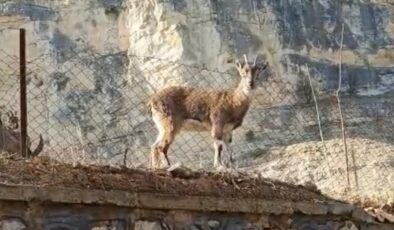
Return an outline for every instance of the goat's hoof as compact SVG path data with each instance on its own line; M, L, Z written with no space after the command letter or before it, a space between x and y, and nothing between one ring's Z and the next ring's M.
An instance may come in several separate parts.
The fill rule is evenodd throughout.
M166 170L170 172L182 167L182 164L180 163L175 163L177 164L169 165L167 166Z
M219 165L215 167L216 171L225 171L226 169L226 167L222 165Z

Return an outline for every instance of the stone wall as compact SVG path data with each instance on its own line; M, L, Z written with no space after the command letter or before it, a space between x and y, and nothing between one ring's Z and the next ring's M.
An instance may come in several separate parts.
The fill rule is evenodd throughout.
M299 202L294 203L283 200L274 201L254 199L215 197L178 197L158 194L128 193L117 191L105 191L19 186L2 186L0 205L0 225L2 230L33 230L38 229L53 230L57 229L78 230L90 229L95 230L182 230L227 230L240 229L244 230L283 229L331 229L335 230L352 229L379 229L386 230L394 228L392 223L380 223L362 209L346 204L333 201L318 203Z

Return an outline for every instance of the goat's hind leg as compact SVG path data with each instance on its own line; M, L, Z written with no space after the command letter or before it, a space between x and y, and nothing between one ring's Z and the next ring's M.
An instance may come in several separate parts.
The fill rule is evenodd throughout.
M161 146L162 152L165 158L168 167L169 166L171 165L170 161L168 157L168 150L170 146L174 139L174 133L166 133Z
M230 145L232 141L232 133L230 132L231 133L226 133L224 136L224 143L223 147L225 152L226 152L227 156L226 161L226 167L228 167L233 168L234 164L233 152Z
M159 123L162 129L161 128L161 133L160 138L157 139L157 148L159 153L163 154L164 157L168 167L169 166L171 165L168 155L168 151L170 146L174 140L177 130L176 124L175 120L173 116L168 116L159 120L158 124Z
M159 144L161 140L163 135L162 135L159 130L159 133L155 142L152 144L151 149L151 167L154 168L159 168L160 166L160 157Z
M162 141L164 137L165 131L162 118L158 112L154 109L152 109L152 118L155 124L158 134L156 139L154 143L152 144L151 149L151 167L154 168L159 168L160 166L160 150L159 145Z
M222 166L222 159L221 155L223 150L223 141L215 139L214 142L214 165L213 163L214 168L218 168Z

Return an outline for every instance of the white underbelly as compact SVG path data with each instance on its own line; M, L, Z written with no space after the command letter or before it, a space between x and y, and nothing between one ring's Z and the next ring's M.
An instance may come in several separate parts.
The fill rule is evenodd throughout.
M211 131L211 124L208 122L201 122L197 120L189 119L188 119L184 121L182 128L182 130L187 131L195 131L199 132L204 131ZM232 131L234 127L234 125L232 124L226 124L223 131L224 133L228 133Z
M206 122L201 122L197 120L189 119L188 119L184 121L182 128L182 130L187 131L210 131L211 128L210 123Z
M224 127L224 133L228 133L232 132L232 131L234 128L234 124L230 123L231 124L226 124Z

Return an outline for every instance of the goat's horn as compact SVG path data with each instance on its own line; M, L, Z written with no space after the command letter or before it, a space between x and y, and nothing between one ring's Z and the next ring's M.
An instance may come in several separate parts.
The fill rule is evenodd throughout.
M253 65L255 66L257 61L258 55L255 56L257 57L255 57Z
M245 64L249 62L248 61L246 54L243 55L245 60Z

